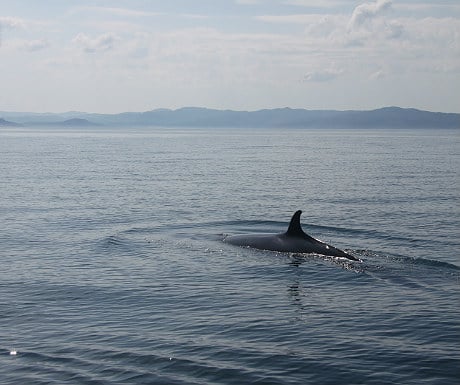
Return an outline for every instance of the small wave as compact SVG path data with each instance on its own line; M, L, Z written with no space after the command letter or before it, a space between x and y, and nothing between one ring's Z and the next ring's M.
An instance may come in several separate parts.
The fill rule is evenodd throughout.
M119 237L115 236L109 236L103 241L108 245L122 245L123 243L123 242Z
M120 235L110 235L106 237L102 239L101 239L98 246L102 249L108 251L106 250L119 249L129 249L133 246L131 240L125 238Z
M363 273L378 280L382 280L392 284L400 285L404 287L427 290L432 290L441 282L448 287L452 284L457 285L460 279L460 267L450 263L427 258L414 257L392 254L385 254L369 250L361 250L355 254L361 255L364 263L360 266Z
M451 270L460 271L460 267L454 264L447 262L430 259L418 257L419 258L413 257L399 257L399 258L404 264L411 265L417 265L422 266L433 267L441 269L447 269Z
M356 273L364 273L365 271L361 264L362 260L357 261L353 261L346 258L329 256L319 254L311 253L308 254L304 253L283 253L289 255L289 265L298 267L303 264L310 261L318 262L336 267Z
M348 252L370 263L389 261L395 263L401 264L407 266L417 266L430 268L434 268L442 270L460 271L460 267L452 263L437 260L423 257L415 257L402 255L393 253L391 254L383 253L368 249L356 249L354 250L345 250Z

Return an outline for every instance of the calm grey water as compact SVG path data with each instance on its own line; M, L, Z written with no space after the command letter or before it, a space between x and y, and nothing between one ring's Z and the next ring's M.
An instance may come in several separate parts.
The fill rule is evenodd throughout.
M460 193L460 131L332 130L112 129L4 129L0 129L0 264L0 384L458 384L460 376ZM301 209L304 231L363 259L360 263L312 255L293 255L240 248L222 243L223 234L284 231L294 210Z

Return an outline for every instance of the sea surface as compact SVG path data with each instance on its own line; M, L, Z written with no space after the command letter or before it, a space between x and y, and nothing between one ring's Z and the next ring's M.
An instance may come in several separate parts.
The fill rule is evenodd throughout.
M0 384L303 384L382 384L447 385L460 383L460 130L372 130L92 128L40 128L0 128ZM295 255L237 247L221 242L226 234L284 232L293 213L303 209L302 222L304 231L362 259L358 262L317 255Z

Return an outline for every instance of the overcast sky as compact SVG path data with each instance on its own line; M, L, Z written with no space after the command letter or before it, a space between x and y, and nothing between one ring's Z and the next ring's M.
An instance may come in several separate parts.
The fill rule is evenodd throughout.
M223 109L254 110L263 108L286 107L314 109L371 109L392 105L437 111L460 112L460 2L456 0L425 1L421 0L153 0L0 0L0 111L62 112L71 110L110 113L193 106Z

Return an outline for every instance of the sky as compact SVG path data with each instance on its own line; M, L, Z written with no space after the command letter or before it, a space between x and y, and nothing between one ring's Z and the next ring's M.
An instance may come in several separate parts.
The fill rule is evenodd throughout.
M460 2L456 0L426 1L422 0L203 0L0 0L0 111L62 112L73 111L112 113L192 106L221 109L248 110L285 107L310 109L367 110L389 106L448 112L460 112Z

